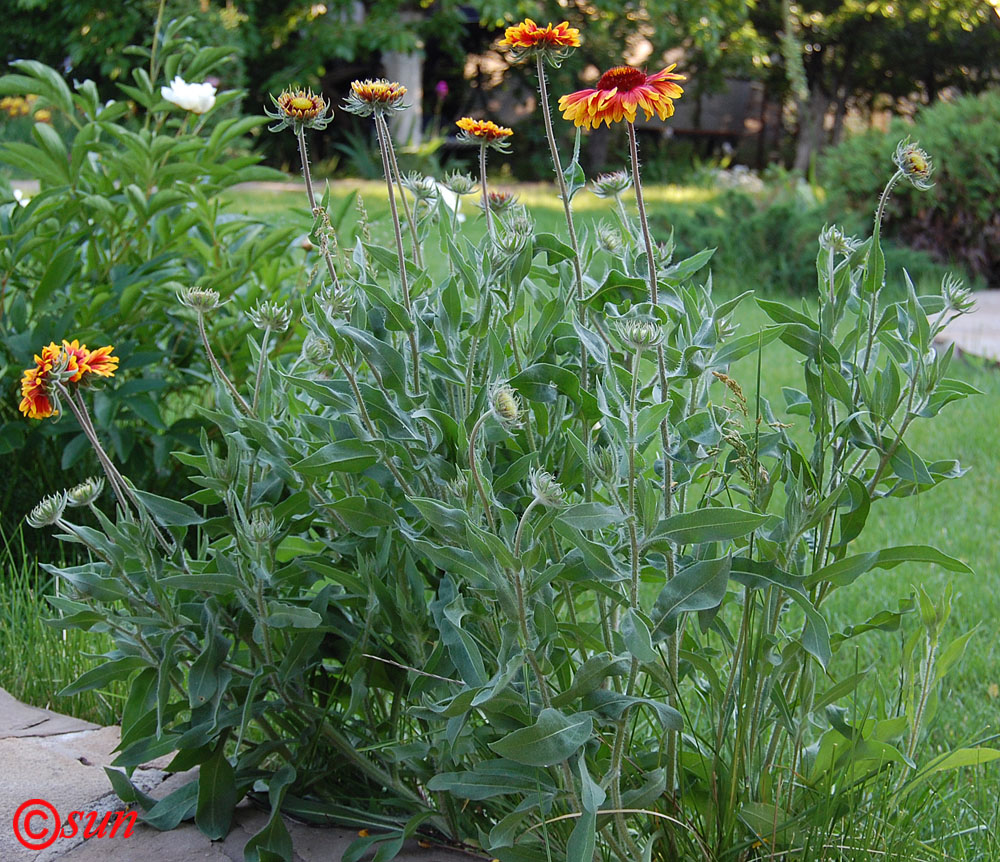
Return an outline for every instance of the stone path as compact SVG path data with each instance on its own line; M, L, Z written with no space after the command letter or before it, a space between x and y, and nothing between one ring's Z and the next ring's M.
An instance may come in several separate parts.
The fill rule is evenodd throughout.
M267 814L245 802L238 808L231 833L223 841L211 842L189 822L170 832L160 832L139 823L127 839L121 833L101 839L60 838L42 851L29 851L17 841L13 829L15 811L29 799L47 800L64 819L70 811L118 812L126 808L113 793L103 767L110 764L119 741L118 728L100 726L22 704L0 688L0 862L212 862L242 862L244 844L266 824ZM295 862L338 862L358 834L353 830L307 826L285 820L293 839ZM173 775L164 772L169 756L134 771L132 782L157 799L193 779L195 772ZM411 841L397 859L401 862L473 862L485 857L432 848L423 848ZM52 822L36 816L26 827L40 835Z

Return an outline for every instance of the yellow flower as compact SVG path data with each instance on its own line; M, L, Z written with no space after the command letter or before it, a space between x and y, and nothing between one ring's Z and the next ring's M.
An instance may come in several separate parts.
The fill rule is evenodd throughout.
M281 92L277 98L270 96L276 108L275 112L265 109L268 116L279 121L275 126L270 127L270 131L277 131L290 126L297 132L304 128L316 129L320 130L325 128L332 118L329 107L322 95L313 93L311 89L289 89Z
M507 139L513 135L512 129L500 126L491 121L478 120L468 117L464 117L455 123L461 131L459 138L466 142L477 143L484 146L490 146L496 149L504 149L507 145Z
M604 121L609 127L614 122L635 122L638 108L644 112L647 120L655 114L664 120L674 114L673 100L684 94L682 88L675 82L685 80L684 76L672 74L675 64L651 75L629 66L618 66L604 73L595 87L560 97L559 106L565 119L573 121L576 126L597 128Z
M18 409L29 418L41 419L56 415L58 411L54 390L56 382L87 384L89 376L113 377L119 363L119 358L112 355L113 346L106 346L92 351L75 339L71 342L64 340L61 345L52 342L43 348L40 355L35 355L35 366L24 371L21 382L21 401Z
M359 116L370 116L375 113L382 114L404 111L408 106L402 103L407 91L406 87L397 82L393 82L386 79L368 79L361 81L354 81L351 85L352 91L344 105L344 109Z
M569 26L568 22L564 21L556 25L548 24L542 29L532 19L525 20L506 29L505 38L498 44L510 48L515 60L536 54L541 54L554 65L558 65L573 49L580 46L579 30Z

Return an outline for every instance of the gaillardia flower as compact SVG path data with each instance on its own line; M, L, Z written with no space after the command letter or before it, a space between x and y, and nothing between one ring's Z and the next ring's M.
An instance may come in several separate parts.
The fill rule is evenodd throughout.
M354 81L351 85L351 92L344 104L344 109L353 114L364 117L374 114L382 115L400 112L409 106L402 103L407 91L406 87L397 82L392 82L385 79Z
M508 146L507 139L513 135L512 129L500 126L491 121L477 120L469 117L465 117L456 122L460 130L459 139L468 143L474 143L502 150Z
M630 66L618 66L604 73L594 88L582 90L559 98L559 107L565 119L572 120L577 127L596 128L603 122L609 126L624 119L631 124L635 122L638 109L642 109L648 121L654 114L665 120L674 114L673 100L681 97L683 90L676 82L685 80L684 76L671 73L676 64L672 65L652 75Z
M289 126L297 133L305 128L319 130L324 129L332 119L332 112L322 95L315 94L310 90L299 89L295 90L288 89L281 92L277 98L270 97L275 106L274 112L265 108L266 115L280 122L269 128L275 133Z
M919 189L924 190L930 189L934 185L930 180L933 169L930 157L927 152L907 139L900 142L896 149L893 160L909 182Z
M579 29L569 27L568 22L564 21L556 25L548 24L542 29L532 19L525 20L506 29L505 38L498 44L510 48L515 61L538 54L556 65L570 53L572 49L580 46Z
M77 341L69 342L64 340L60 346L53 342L43 348L40 355L34 355L35 366L24 371L21 382L21 399L19 410L29 418L42 419L58 414L58 401L55 387L57 383L87 385L89 376L112 377L119 364L119 358L112 355L113 347L108 346L92 351Z

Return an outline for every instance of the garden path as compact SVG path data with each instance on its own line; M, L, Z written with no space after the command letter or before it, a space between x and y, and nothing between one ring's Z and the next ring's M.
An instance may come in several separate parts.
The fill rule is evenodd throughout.
M27 800L47 800L63 818L71 811L82 810L99 812L120 811L125 807L113 793L103 767L110 764L119 741L118 727L103 727L20 703L0 688L0 862L200 862L242 862L244 844L267 823L267 813L245 802L237 809L232 830L224 841L211 842L190 822L170 832L159 832L140 823L127 839L120 834L102 839L60 838L42 851L28 851L18 842L13 831L15 813ZM311 827L286 820L295 848L294 862L338 862L358 833L347 829ZM164 771L170 755L136 770L132 782L155 798L160 798L195 777L193 772L170 775ZM410 841L397 859L401 862L471 862L484 857L420 846ZM48 827L50 835L52 822L36 816L26 826L39 835Z

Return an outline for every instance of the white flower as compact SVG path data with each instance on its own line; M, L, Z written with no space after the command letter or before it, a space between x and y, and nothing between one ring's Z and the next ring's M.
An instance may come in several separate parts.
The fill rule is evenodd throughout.
M17 203L22 207L26 207L30 202L31 198L24 195L23 191L19 188L15 188L13 191L13 196Z
M175 76L170 85L161 87L161 94L164 99L184 109L197 114L203 114L214 106L216 99L216 87L209 83L187 83L179 76Z

